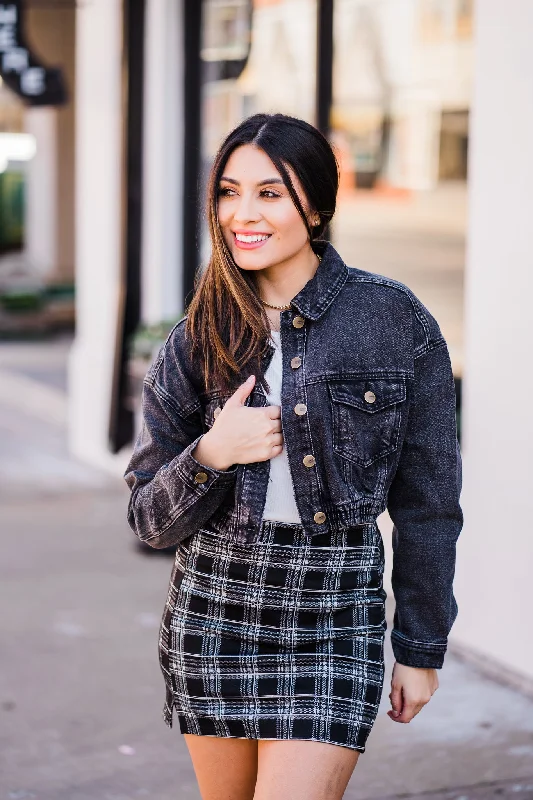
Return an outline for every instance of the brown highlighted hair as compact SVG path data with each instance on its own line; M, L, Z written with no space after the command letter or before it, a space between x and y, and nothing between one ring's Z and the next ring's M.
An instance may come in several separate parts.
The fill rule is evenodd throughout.
M258 294L252 274L238 267L229 250L218 222L218 205L219 183L230 154L239 146L252 144L262 149L277 168L306 227L311 241L321 238L334 213L339 180L339 165L329 142L316 128L303 120L280 113L271 114L259 113L246 119L227 135L216 154L208 179L206 211L212 247L211 257L205 269L196 274L193 296L187 310L186 333L191 342L190 356L194 362L202 364L205 385L208 390L234 391L252 372L256 375L256 381L265 384L260 365L262 356L268 347L270 323ZM311 209L320 215L320 224L311 228L289 175L286 165L291 167L301 183Z

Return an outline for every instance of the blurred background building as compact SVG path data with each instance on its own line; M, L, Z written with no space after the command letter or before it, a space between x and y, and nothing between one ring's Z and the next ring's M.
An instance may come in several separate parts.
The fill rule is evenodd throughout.
M139 422L136 383L166 331L186 310L196 270L208 261L209 245L203 213L205 178L221 138L242 119L255 111L284 111L318 125L332 140L342 165L341 192L330 238L349 264L388 275L407 283L436 316L448 342L459 391L464 376L460 418L465 469L464 502L467 522L460 544L456 584L460 613L452 636L456 651L529 690L533 689L533 641L527 631L528 570L532 562L529 446L533 444L533 427L525 409L532 384L529 375L531 259L529 186L533 177L531 84L532 58L527 33L533 26L533 7L529 0L484 0L475 6L471 0L188 0L31 0L0 4L0 251L0 330L8 334L70 326L75 331L68 364L68 426L71 451L82 460L120 475L126 463ZM23 42L32 46L32 59L62 73L39 95L35 72L13 84L13 66ZM12 11L24 14L24 35L13 41Z

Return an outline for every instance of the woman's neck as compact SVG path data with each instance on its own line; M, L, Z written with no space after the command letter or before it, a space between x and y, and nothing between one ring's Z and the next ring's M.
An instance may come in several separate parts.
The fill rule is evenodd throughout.
M287 305L301 290L314 275L318 267L319 259L310 247L302 249L296 256L263 269L255 273L255 278L258 294L264 300L273 305ZM272 309L266 308L268 315L271 311L277 315L277 326L279 330L279 312Z

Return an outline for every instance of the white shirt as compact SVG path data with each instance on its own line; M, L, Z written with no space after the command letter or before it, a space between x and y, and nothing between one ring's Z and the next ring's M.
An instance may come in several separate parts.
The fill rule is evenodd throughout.
M270 459L270 471L265 506L263 513L263 519L302 524L295 498L292 478L285 446L284 445L282 451L276 456ZM280 332L271 330L271 339L275 349L273 356L265 375L270 387L270 392L267 396L269 405L281 405L282 360Z

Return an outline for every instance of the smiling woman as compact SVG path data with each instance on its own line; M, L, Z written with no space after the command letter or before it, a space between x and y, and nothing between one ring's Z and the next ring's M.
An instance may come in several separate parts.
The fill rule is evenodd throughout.
M395 524L393 577L396 611L391 639L395 657L388 715L396 722L409 723L433 695L457 608L452 589L456 539L463 523L459 499L461 476L455 419L455 392L447 348L436 321L407 287L369 271L348 267L330 243L319 238L334 213L339 175L334 152L320 132L304 121L280 114L258 114L242 122L223 142L212 169L207 199L213 256L199 279L186 318L173 329L146 377L143 396L143 428L125 477L132 490L128 520L141 539L155 547L178 546L160 633L160 660L166 684L165 722L171 726L175 713L193 760L203 800L279 800L340 800L376 719L384 683L385 591L383 587L384 549L376 519L387 507Z

